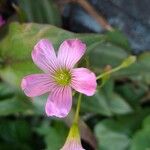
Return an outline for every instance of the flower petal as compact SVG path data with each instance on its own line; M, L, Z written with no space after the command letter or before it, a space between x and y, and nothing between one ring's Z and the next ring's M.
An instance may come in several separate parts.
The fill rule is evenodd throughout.
M32 58L35 64L41 69L45 72L53 72L57 66L56 63L56 56L55 51L53 47L51 41L50 43L47 39L43 39L41 40L35 45L33 50L32 53Z
M32 74L34 75L29 75L23 78L21 83L21 87L24 92L27 96L32 97L38 96L50 91L52 89L53 85L54 85L52 80L50 76L51 75L45 74Z
M94 73L89 70L85 68L75 68L77 69L73 69L72 72L72 86L75 90L84 94L88 96L90 96L94 95L95 91L96 93L96 88L97 84L96 81L96 77Z
M69 112L71 108L72 102L72 95L71 88L69 87L56 87L51 93L48 98L45 108L46 114L49 116L54 116L62 118L62 117L66 117Z
M64 144L63 148L59 149L62 150L86 150L84 149L83 149L80 141L78 140L80 139L68 139L70 140L66 141L65 146Z
M79 40L77 39L71 39L69 40L65 40L60 46L58 53L58 60L59 60L61 65L64 67L68 68L69 69L73 67L80 59L84 54L85 53L86 45Z

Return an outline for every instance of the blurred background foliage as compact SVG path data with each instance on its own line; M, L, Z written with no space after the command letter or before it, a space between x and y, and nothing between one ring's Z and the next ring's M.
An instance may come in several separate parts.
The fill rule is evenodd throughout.
M87 44L87 52L83 59L80 61L79 66L84 66L89 68L94 71L99 75L107 65L115 67L121 63L126 58L130 55L136 53L137 57L137 62L128 68L119 71L111 75L109 79L102 88L98 88L96 94L91 97L83 97L81 109L81 127L83 147L87 150L150 150L150 52L146 49L141 49L141 47L135 52L134 45L132 41L122 29L117 26L113 31L95 30L98 24L93 21L88 24L91 16L78 4L74 3L67 3L57 0L36 0L36 2L33 0L0 0L0 13L7 22L4 26L0 28L0 150L30 150L37 149L56 150L60 149L65 141L74 112L72 111L68 117L64 120L46 117L44 110L44 105L47 95L37 97L32 100L24 95L20 88L21 79L26 75L39 72L39 70L33 63L31 59L31 52L33 47L38 40L42 38L47 38L53 42L55 49L57 49L63 40L70 38L79 38ZM90 3L94 8L96 1L99 5L99 1L91 0ZM71 7L74 12L79 12L74 14L70 13ZM76 98L74 97L74 107L76 104ZM107 20L110 20L106 13ZM82 22L84 17L85 23ZM97 8L103 10L102 7ZM85 15L81 15L84 11ZM103 28L98 25L101 29ZM141 32L137 30L136 32Z

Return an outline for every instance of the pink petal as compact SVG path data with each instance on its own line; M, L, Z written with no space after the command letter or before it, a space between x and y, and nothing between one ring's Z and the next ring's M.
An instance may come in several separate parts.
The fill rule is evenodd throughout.
M61 65L64 67L68 68L69 69L73 67L80 59L84 54L85 53L86 45L79 40L77 39L71 39L69 40L65 40L60 46L58 53L58 60L59 60Z
M45 74L32 74L34 75L29 75L23 78L21 83L21 87L24 92L27 96L32 97L38 96L50 91L54 85L52 80L50 76L51 75Z
M94 73L89 70L85 68L75 68L77 69L73 69L72 72L72 86L75 90L88 96L90 96L94 95L95 91L96 93L96 88L97 84L96 81L96 77Z
M66 142L64 146L62 146L64 147L59 150L86 150L84 149L83 148L79 139L77 139L73 138L75 139L70 139L67 141Z
M69 112L71 108L72 102L72 95L71 88L69 87L56 87L51 93L48 98L45 108L46 114L49 116L54 116L62 118L62 117L66 117Z
M43 39L41 40L35 45L33 50L32 53L32 58L35 64L41 69L45 72L52 72L57 68L56 61L56 56L55 51L53 47L51 41L50 43L47 39Z

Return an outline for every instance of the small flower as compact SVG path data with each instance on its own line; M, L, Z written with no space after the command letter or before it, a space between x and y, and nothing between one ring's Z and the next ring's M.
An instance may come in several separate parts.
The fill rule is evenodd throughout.
M83 148L81 144L79 132L79 131L78 127L75 123L71 128L67 139L63 147L64 148L59 149L62 150L86 150L84 149Z
M75 65L85 53L86 45L81 42L80 40L76 39L72 39L66 40L61 44L57 54L57 57L55 51L51 43L46 39L41 39L35 46L32 52L32 58L34 62L38 67L44 71L44 73L42 74L37 74L29 75L23 78L21 85L22 89L25 93L27 96L32 97L38 96L48 92L50 93L48 97L45 107L46 114L49 116L65 117L69 112L71 108L72 102L72 89L76 89L75 90L88 96L90 96L94 94L96 90L97 83L96 82L96 77L94 73L89 70L85 68L74 68Z
M5 24L5 20L3 19L1 15L0 16L0 27L4 25Z

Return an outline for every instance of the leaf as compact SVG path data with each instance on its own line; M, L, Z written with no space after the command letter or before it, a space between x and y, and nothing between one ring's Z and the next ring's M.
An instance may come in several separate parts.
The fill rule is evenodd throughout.
M14 149L31 150L31 145L29 145L29 143L31 136L31 129L29 125L26 121L22 120L15 121L11 122L10 120L1 120L0 125L0 138L2 142L3 140L3 143L0 143L1 150L2 149L10 149L10 143L11 145L11 149Z
M133 142L132 140L131 149L129 150L149 150L150 148L150 116L146 117L148 118L145 118L143 125L143 129L140 130L136 133L135 134L133 137Z
M127 114L132 112L133 111L129 104L121 97L117 94L113 93L115 94L110 95L109 99L111 100L109 100L110 106L110 107L113 113L114 112L116 114Z
M19 120L21 121L17 120L19 121L10 122L6 120L7 121L2 120L4 121L1 121L0 126L0 137L4 139L3 140L7 141L8 142L26 142L30 139L31 133L31 129L29 125L26 121L22 120L23 121Z
M121 130L122 126L118 124L111 120L105 120L97 124L94 131L95 131L95 134L97 138L99 145L99 150L126 150L128 147L130 143L130 138L122 131Z
M140 103L142 97L146 94L148 90L148 86L143 83L135 83L138 84L137 86L132 83L125 83L117 86L116 86L115 90L124 98L125 98L127 102L129 102L132 106L136 107L140 107L138 106L141 105L141 101Z
M133 111L130 105L121 97L118 94L114 93L110 93L109 91L109 96L104 92L101 90L102 91L97 91L94 96L90 97L84 96L83 97L81 108L82 111L85 112L91 112L100 114L106 116L112 116L114 114L121 114L119 115L127 114L131 113Z
M61 24L61 18L59 10L56 5L54 1L52 0L36 0L36 2L33 0L19 0L18 2L21 9L22 10L23 10L26 16L27 21L32 22L43 23L47 23L52 24L58 26L62 25Z
M0 82L0 100L10 98L13 96L14 96L14 91L13 87L12 87L6 83L2 82Z
M141 54L141 56L140 54L138 58L140 62L140 63L147 67L147 68L150 67L150 61L149 63L150 56L150 52L145 52ZM150 70L149 69L149 71L150 71Z
M30 101L26 99L26 101L24 98L20 97L12 97L14 98L7 99L0 101L0 116L7 116L11 114L20 113L27 113L32 112L32 106L30 102L28 102Z
M150 130L150 115L146 117L143 122L143 128L149 130Z
M21 144L21 146L18 142L18 144L12 144L11 142L11 150L15 150L19 149L24 150L32 150L32 148L28 145L25 143L26 144ZM6 143L2 142L4 143L0 143L0 148L3 150L9 150L10 148L10 143Z
M58 121L54 123L54 126L50 125L52 126L49 125L48 121L43 121L43 122L40 127L39 126L36 130L40 135L44 136L44 140L46 145L46 150L56 150L60 149L64 144L68 133L66 126L62 123L64 122L58 122Z
M44 114L44 113L38 110L40 109L44 108L44 103L43 105L39 104L38 103L43 101L44 99L40 101L40 100L31 103L31 98L30 100L26 97L24 96L19 92L11 86L9 84L2 82L0 82L0 116L7 116L9 115L21 113L26 114ZM38 100L38 97L37 98ZM46 98L45 99L46 101Z
M146 131L148 130L142 130L138 132L134 135L132 143L131 148L130 150L149 150L150 148L150 130Z
M102 89L106 98L106 100L109 106L111 112L113 112L113 114L120 114L118 115L128 114L133 112L133 110L126 100L118 94L114 92L114 85L112 81L108 82L103 88L104 89Z
M146 52L142 54L139 56L139 62L141 65L142 67L143 65L143 69L144 67L147 71L148 72L144 71L147 73L144 73L144 72L141 68L140 73L141 71L143 75L145 80L144 81L148 84L150 84L150 68L149 70L150 66L150 60L149 62L150 58L150 52Z
M40 115L43 114L41 115L46 115L45 112L45 106L48 96L48 94L46 94L44 95L35 97L32 99L32 103L35 115L36 114Z
M115 31L107 32L106 35L106 41L108 41L123 48L124 49L129 50L127 51L131 51L131 46L130 48L129 42L127 38L128 37L124 37L126 36L121 32L118 30L113 30Z
M99 42L96 43L94 43L88 47L89 64L94 67L98 68L102 68L107 65L112 65L110 66L114 67L120 64L122 61L124 59L129 55L122 49L109 43Z
M97 91L94 96L91 97L83 96L81 108L81 111L87 112L91 112L101 114L105 116L111 116L112 114L111 110L110 109L109 104L107 102L106 98L103 94L103 93Z

